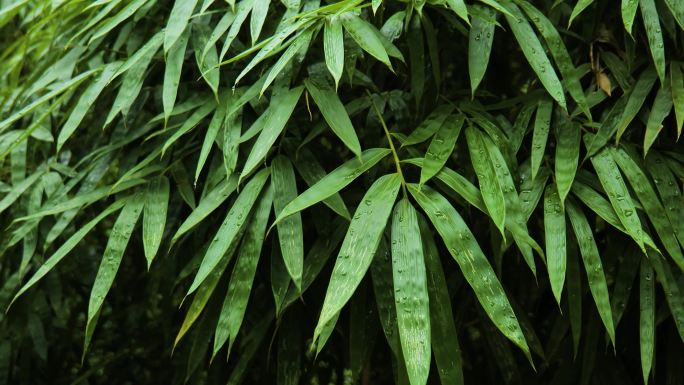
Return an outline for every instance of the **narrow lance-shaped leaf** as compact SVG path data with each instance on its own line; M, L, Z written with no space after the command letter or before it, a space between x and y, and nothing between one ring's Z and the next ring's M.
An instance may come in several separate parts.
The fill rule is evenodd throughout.
M591 119L591 113L580 80L579 73L575 67L568 51L557 29L551 21L547 18L545 14L525 0L515 0L530 18L546 42L548 48L558 67L560 73L564 80L564 84L572 98L577 102L579 108L587 117Z
M639 78L630 91L628 100L618 122L617 127L616 142L618 142L626 129L638 113L651 90L657 78L657 74L653 67L649 67L643 71Z
M644 156L646 155L663 127L663 122L670 113L673 106L673 98L669 82L663 82L656 95L648 118L644 140Z
M621 0L621 14L624 27L627 32L632 36L632 29L634 21L639 4L638 0Z
M667 251L680 269L684 270L684 256L678 243L675 231L668 218L665 210L650 182L649 178L629 154L624 149L610 149L611 155L627 178L655 230Z
M437 132L454 109L453 105L444 104L435 108L425 120L402 142L402 147L421 143L432 137Z
M388 54L374 27L364 20L350 12L346 12L339 16L344 27L357 44L365 51L387 66L391 70L393 70Z
M92 330L105 298L112 285L120 265L123 255L140 214L143 208L143 199L137 195L129 199L119 215L112 229L90 294L86 331L86 340L84 344L84 351L86 351L89 344L89 340L88 336L92 334Z
M439 172L446 163L453 151L465 119L464 115L460 115L445 122L435 135L429 146L421 169L420 184L422 185Z
M97 216L82 226L70 237L44 262L27 282L20 289L13 298L12 303L20 296L33 286L57 265L95 226L105 218L125 205L128 200L121 199L116 201L106 208Z
M270 185L263 193L246 230L232 274L229 281L228 291L224 300L216 329L213 347L213 357L227 340L229 353L240 329L250 296L253 282L264 241L264 235L273 200L273 189Z
M275 96L271 102L275 108L269 109L269 113L264 124L264 128L254 144L243 169L240 175L240 181L255 169L262 161L284 128L295 108L304 87L297 87Z
M187 292L186 296L195 291L198 287L216 267L228 249L237 239L239 233L247 219L249 213L265 183L269 173L269 169L263 169L256 174L252 178L246 185L231 207L223 222L217 232L203 258L193 282Z
M575 5L571 13L568 24L568 28L570 26L575 18L594 2L594 0L578 0Z
M250 23L250 32L252 44L253 46L255 44L259 37L265 21L267 16L270 3L270 0L255 0L252 7Z
M339 86L339 82L342 76L344 64L344 46L342 25L338 16L328 16L326 20L324 32L324 50L326 65L335 82L336 90Z
M294 164L298 172L308 185L312 186L321 180L326 175L324 169L318 162L312 153L312 152L305 148L300 149L296 158ZM336 193L327 198L322 201L335 212L349 221L351 218L350 214L346 206L339 193Z
M565 211L555 185L549 185L546 189L544 197L544 223L546 254L549 278L551 285L552 291L557 302L560 306L562 293L565 280L567 259Z
M450 295L441 262L440 255L425 218L419 215L420 234L423 244L430 308L430 324L432 348L439 375L443 384L464 385L461 349L459 345L457 330L455 325Z
M684 245L684 222L679 218L684 218L684 204L678 182L675 176L667 166L664 158L659 152L651 152L646 159L646 165L648 172L652 178L661 198L662 204L666 210L665 211L674 229L680 245Z
M277 217L272 227L288 216L303 210L329 197L338 192L376 164L392 152L388 149L380 148L367 149L362 153L360 158L355 158L346 162L325 176L312 186L294 199L285 207Z
M488 64L492 46L495 30L495 24L488 19L495 19L495 10L491 8L474 5L486 17L473 16L472 23L469 34L468 53L468 65L471 89L471 94L474 96L476 90L484 77Z
M83 93L74 107L69 117L60 131L57 140L57 152L59 152L63 145L68 140L78 127L89 110L99 95L109 83L120 66L122 62L114 62L106 65L98 77Z
M170 14L164 33L164 52L168 53L176 41L180 38L187 26L193 11L198 1L199 0L176 0Z
M284 262L289 274L298 290L301 291L304 254L304 243L301 214L296 213L279 222L277 226L279 242ZM271 163L271 178L274 190L274 207L276 214L279 214L287 204L297 197L297 189L294 170L289 160L283 156L276 156Z
M597 246L594 238L592 229L583 213L572 201L568 201L565 206L577 240L587 276L590 290L602 321L614 346L615 343L615 333L606 279Z
M533 132L531 158L531 175L533 179L535 178L542 162L550 129L552 109L553 105L551 100L547 99L542 99L538 105L535 117Z
M684 77L682 74L682 67L681 63L672 62L670 66L671 85L671 89L676 118L677 136L677 140L681 136L682 128L684 125ZM678 3L681 4L682 10L683 24L684 22L684 3Z
M158 176L149 182L145 197L143 223L143 245L148 267L149 268L160 246L166 223L169 198L170 185L168 179L164 176Z
M467 127L465 132L472 164L477 176L479 182L483 200L492 220L502 234L504 233L504 226L506 213L505 200L504 195L493 167L491 160L488 155L483 141L481 136L483 135L477 128Z
M183 63L185 60L185 51L188 45L188 39L190 35L190 27L187 27L170 48L166 56L166 66L164 66L164 82L162 86L162 106L164 109L164 121L168 122L173 107L176 103L176 96L178 93L178 85L180 82L181 71L183 70Z
M393 214L391 235L392 241L392 259L395 300L399 334L402 350L410 381L412 385L422 385L426 383L430 367L431 353L430 310L425 267L425 260L416 209L404 197L396 206Z
M500 2L510 10L513 15L505 15L507 21L527 60L543 85L554 100L556 100L563 109L567 110L565 98L562 85L556 74L554 69L545 53L544 49L529 23L518 7L508 0L500 0Z
M580 136L580 128L578 124L562 116L557 127L557 139L555 159L555 176L561 204L564 202L566 197L569 192L574 180L578 165L581 139Z
M459 265L466 280L473 289L478 300L491 320L502 333L524 352L530 362L531 360L528 346L515 314L495 273L471 232L461 217L446 199L437 192L427 186L420 188L416 185L408 184L409 191L423 209L442 238L449 252Z
M314 334L314 342L318 339L325 324L336 316L349 299L364 276L373 258L388 219L401 184L401 177L397 174L390 174L377 179L363 197L353 217L337 258L330 280L321 312Z
M216 109L207 129L200 152L195 173L194 184L196 185L202 170L220 129L224 127L226 110L224 103L220 102Z
M332 90L318 86L308 79L304 81L307 90L315 102L324 118L333 131L354 154L360 157L361 153L361 149L358 138L355 131L348 114L336 93Z
M596 171L602 186L605 190L618 218L628 233L637 243L642 250L644 250L644 242L641 223L639 219L633 202L620 172L615 162L608 151L603 151L591 158L592 163Z
M665 58L665 52L663 42L663 38L661 30L658 12L654 0L639 0L639 3L650 50L655 67L662 84L665 84L665 69L666 65Z
M639 323L641 363L644 384L648 384L648 379L654 359L655 349L655 309L656 305L655 301L655 280L653 268L645 256L641 258L641 264L639 284L639 297L640 319Z
M237 187L237 175L232 175L220 183L201 200L199 204L180 226L172 238L172 243L176 242L180 237L186 233L208 216L212 212L217 208L234 192Z

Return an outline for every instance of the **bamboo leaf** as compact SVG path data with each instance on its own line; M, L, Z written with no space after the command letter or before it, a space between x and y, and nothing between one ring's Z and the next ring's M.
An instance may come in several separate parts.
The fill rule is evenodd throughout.
M397 311L397 321L401 345L406 366L411 384L425 384L429 373L431 356L430 311L423 247L418 222L417 212L405 197L397 203L392 216L391 246L395 300Z
M567 260L565 210L558 193L554 185L549 185L546 189L544 197L544 224L546 253L549 279L551 284L552 291L559 306L561 302L561 297L565 280Z
M326 22L324 32L324 49L326 65L335 82L335 88L339 88L339 82L342 76L344 64L344 46L342 24L338 16L326 17Z
M164 33L164 51L166 55L172 48L172 47L180 38L187 26L193 11L198 1L199 0L176 0L170 14Z
M437 174L444 166L452 153L464 122L464 116L460 115L455 118L444 123L434 136L429 146L424 160L422 166L420 180L421 185Z
M326 121L333 131L354 154L361 157L361 149L358 138L355 131L348 114L336 93L332 90L318 86L308 79L304 81L307 90L312 97Z
M641 264L639 285L640 321L639 325L641 362L644 384L648 384L648 379L654 359L655 349L655 304L654 271L646 257L641 258Z
M459 265L466 280L473 289L480 303L491 320L502 333L524 352L531 362L529 349L519 324L503 289L491 266L482 252L477 242L461 217L445 198L435 191L426 186L409 185L409 191L423 209L442 238L449 252Z
M662 84L665 84L665 67L666 67L664 46L663 41L658 13L654 0L639 0L639 3L650 50L657 74Z
M169 198L170 188L169 182L167 178L163 176L158 176L151 181L148 185L145 195L143 222L143 244L148 270L159 249L166 224Z
M401 183L400 175L390 174L377 179L364 196L353 217L337 258L330 280L321 312L314 334L314 342L320 336L325 324L332 320L349 299L365 274L378 247L382 233L389 217Z

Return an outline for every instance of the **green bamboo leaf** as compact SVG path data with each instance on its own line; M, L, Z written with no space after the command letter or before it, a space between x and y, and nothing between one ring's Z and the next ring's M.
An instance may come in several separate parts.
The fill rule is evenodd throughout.
M379 36L380 34L375 27L351 12L345 12L339 16L344 27L356 43L365 51L387 66L392 72L393 70L387 51L382 41Z
M216 268L209 274L196 291L196 292L185 316L182 324L175 338L173 348L174 349L180 341L187 333L198 318L206 306L229 263L236 250L238 242L233 242L223 255L222 255L217 263Z
M229 115L227 113L224 118L223 129L223 138L221 138L223 143L223 157L226 174L233 174L236 169L239 155L240 138L242 127L242 115L240 110Z
M508 0L501 2L510 10L513 15L505 15L506 19L527 60L544 87L552 97L565 110L567 110L566 102L562 85L556 74L554 69L545 53L544 49L526 18L517 6Z
M147 0L136 0L131 2L122 9L117 14L106 20L93 34L89 40L88 44L92 44L92 42L104 36L123 22L128 19L132 16L143 6L149 1Z
M491 8L474 5L482 14L482 16L474 15L472 21L472 26L469 33L468 54L468 65L471 89L471 94L474 96L476 90L483 78L487 68L491 51L495 30L495 24L489 20L495 20L495 10ZM467 21L467 10L464 17Z
M226 120L226 110L223 105L219 103L210 122L206 132L200 152L195 173L194 184L196 185L207 158L219 132Z
M232 244L236 243L238 239L238 235L246 221L252 207L264 185L269 174L269 169L262 169L249 181L236 199L212 241L203 258L193 282L187 292L186 296L194 292L203 281L215 270L221 259Z
M684 218L684 202L682 202L681 193L678 185L679 183L674 175L667 166L665 160L662 155L656 152L651 152L646 159L646 167L656 187L661 198L662 204L666 210L664 210L671 223L680 244L684 246L684 224L681 218Z
M572 186L578 166L580 149L581 135L580 128L578 124L571 121L565 117L562 116L557 126L557 139L555 159L555 176L561 204L563 204Z
M682 74L682 64L673 62L670 66L671 84L671 89L673 102L675 111L677 132L677 140L681 136L682 128L684 124L684 77ZM684 24L684 9L682 9L682 19Z
M569 218L577 241L587 275L590 290L602 321L610 338L611 342L615 345L615 332L606 280L602 264L596 243L594 238L592 229L582 211L570 199L565 206Z
M672 271L668 262L659 254L651 250L648 250L648 259L655 271L658 282L661 284L671 315L679 334L680 338L684 341L684 301L682 295L682 291Z
M545 167L540 170L534 180L531 176L528 162L524 162L519 169L520 177L521 178L519 200L521 205L521 209L525 222L529 221L530 218L537 207L544 193L546 182L550 175L549 169Z
M472 164L478 179L483 200L491 219L503 236L504 228L506 213L505 197L485 145L483 138L483 134L477 129L471 127L467 127L465 132Z
M221 309L215 334L212 358L228 340L228 352L230 353L233 343L239 332L247 306L263 244L265 231L273 200L273 189L271 185L265 189L256 207L252 218L246 230L228 286L228 290Z
M301 215L298 212L284 219L277 225L278 235L282 256L289 274L298 290L301 291L304 254L304 244ZM272 160L271 165L271 179L273 184L275 197L273 202L276 215L280 214L284 208L297 196L297 189L294 171L291 163L286 157L279 155Z
M160 44L155 46L151 46L147 50L145 46L139 50L144 52L125 72L122 82L117 95L107 116L105 121L104 126L108 126L120 112L126 118L133 104L140 92L145 78L145 74ZM119 72L121 74L123 69L128 66L128 61L122 65L114 76L117 77Z
M338 16L330 16L325 19L326 20L324 32L324 50L326 65L335 82L335 88L339 88L339 82L342 76L344 65L344 46L342 24Z
M221 19L217 22L211 34L208 39L202 52L202 62L207 54L210 50L215 49L215 45L218 41L226 32L232 25L236 18L236 14L232 10L227 9Z
M464 1L462 0L447 0L446 2L447 6L453 10L457 15L467 23L470 24L468 17L468 10ZM473 26L475 22L473 19ZM475 17L472 18L475 19Z
M669 82L664 82L658 91L655 98L648 118L644 140L644 158L663 127L663 122L670 113L673 106L673 97Z
M423 241L423 249L425 257L425 262L430 308L430 324L432 347L440 379L443 384L464 385L461 349L459 345L457 330L455 324L449 291L440 259L440 255L425 218L419 215L420 235Z
M677 22L682 29L684 29L684 4L676 0L663 0L668 7Z
M346 162L325 176L312 186L294 199L285 207L277 217L272 227L288 216L303 210L319 202L332 196L348 185L363 173L368 170L385 157L390 154L391 150L382 148L375 148L366 150L362 153L360 158L355 158Z
M53 253L38 269L33 275L21 288L15 295L10 304L14 302L20 296L39 281L59 263L95 226L105 218L121 208L128 201L125 199L121 199L116 201L106 208L97 216L82 226Z
M553 105L551 100L545 99L541 99L538 105L535 117L533 132L531 158L531 175L533 179L536 177L544 155L550 129L552 109Z
M236 175L232 175L221 182L201 200L199 204L180 226L172 238L172 243L175 243L182 236L207 217L212 212L222 204L236 189L238 180Z
M437 132L455 108L451 105L440 105L433 110L430 114L402 143L402 147L421 143L427 140Z
M616 141L618 141L629 125L636 116L643 105L657 78L657 74L653 67L649 66L641 75L630 91L628 100L623 112L617 125Z
M466 280L473 289L480 303L491 320L500 331L517 346L522 350L531 362L529 349L520 326L503 289L491 266L462 218L445 198L427 186L418 187L417 185L409 184L409 191L423 209L442 238L449 252L459 265Z
M453 151L465 119L463 115L458 116L444 123L434 136L429 146L422 166L420 180L421 185L437 174L444 166L451 155Z
M337 258L330 280L321 312L314 334L314 342L320 336L324 326L336 316L352 295L365 274L378 247L379 242L395 201L402 180L398 174L391 174L378 178L365 194L353 217Z
M417 212L405 197L397 203L392 216L391 246L395 300L397 311L397 321L401 345L406 366L411 384L416 385L426 384L429 372L431 356L430 327L430 310L423 248L418 221Z
M641 264L639 286L640 321L639 322L641 362L644 384L648 384L648 379L654 359L655 349L655 291L654 282L655 280L653 268L647 258L643 257L641 260Z
M138 196L132 196L126 203L113 226L90 294L86 331L86 340L84 344L84 353L89 345L89 337L92 333L96 319L104 302L104 300L112 285L120 265L123 255L140 214L143 208L143 200Z
M172 47L181 37L188 24L198 0L176 0L170 14L164 33L164 53L168 54Z
M147 258L148 270L157 252L162 240L163 235L167 218L170 185L168 179L163 176L158 176L151 181L148 185L145 195L143 222L143 244L146 260Z
M579 108L587 117L591 119L591 114L580 80L579 72L576 70L569 53L557 29L551 21L538 9L525 0L516 0L534 24L539 32L543 37L549 50L557 65L560 73L563 78L568 92L577 103Z
M684 271L684 256L678 243L675 231L669 220L665 210L651 184L650 179L626 151L619 149L610 149L611 155L625 175L651 222L663 245L672 258L679 267Z
M265 82L261 90L262 95L267 88L296 56L303 51L309 46L312 36L313 30L308 29L294 37L292 42L281 56L276 63L271 66Z
M627 32L632 36L632 29L639 3L637 0L622 0L621 5L621 14L624 27Z
M398 331L396 307L394 300L394 292L392 266L391 255L386 239L382 238L375 255L370 268L374 294L375 296L378 314L383 331L394 358L403 363Z
M560 306L562 293L565 280L567 261L565 212L564 207L560 199L556 186L550 184L546 189L544 197L544 223L546 254L549 278L552 290L558 304Z
M642 227L633 202L620 172L614 160L608 151L603 151L592 157L591 161L596 171L602 186L605 190L618 218L628 233L637 243L642 250L644 250L644 243Z
M215 111L218 107L216 103L212 101L207 102L194 111L192 115L186 119L183 123L164 143L162 147L162 157L166 151L184 135L189 132L198 125L210 114Z
M361 157L361 149L358 138L355 131L348 114L339 98L334 90L329 89L318 86L308 78L304 83L308 92L312 97L319 109L325 120L333 131L354 154Z
M0 213L11 207L14 202L21 196L36 182L45 174L45 169L39 169L29 176L20 181L19 183L14 185L11 189L0 201ZM31 214L28 219L35 217L36 214Z
M254 144L243 169L240 175L240 180L244 179L251 172L260 164L283 130L294 110L301 94L303 90L301 86L281 93L274 97L271 102L275 108L270 109L267 117L264 123L264 128Z
M294 162L295 167L300 175L309 186L313 186L326 176L325 171L318 161L314 156L312 152L305 148L299 150ZM346 206L339 193L335 193L322 201L325 204L335 212L345 219L350 220L351 218L350 214Z
M203 78L212 91L216 99L218 100L218 90L220 78L220 73L218 65L219 61L217 51L215 47L209 47L209 50L205 51L210 36L210 32L208 26L201 24L195 24L193 27L192 40L193 48L195 55L195 60Z
M575 18L594 2L594 0L578 0L576 4L571 13L571 15L568 24L569 28Z
M78 127L87 113L93 105L99 95L112 79L115 73L121 65L121 62L113 62L105 66L96 80L86 89L77 102L67 120L60 131L57 140L57 153L62 147L75 131Z
M628 99L623 95L611 108L601 123L598 130L595 135L585 135L586 140L585 145L587 150L582 162L587 160L601 149L613 138L617 131L618 126L623 114L627 109L625 108L628 103ZM601 91L601 93L606 94Z
M654 0L639 0L639 3L648 41L650 51L659 78L662 84L665 84L665 69L666 65L665 58L665 54L658 12Z
M219 61L223 62L223 60L226 54L231 47L234 40L240 31L243 24L246 20L252 8L254 0L244 0L235 5L231 6L231 10L236 14L231 24L224 41L222 49L219 56Z
M0 122L0 133L4 132L9 127L18 120L24 117L53 98L65 92L74 90L79 84L100 71L97 69L92 69L81 74L62 84L44 95L43 95L11 115Z
M250 27L250 33L252 44L253 46L255 44L259 37L265 21L266 19L270 3L270 0L254 0L251 12Z

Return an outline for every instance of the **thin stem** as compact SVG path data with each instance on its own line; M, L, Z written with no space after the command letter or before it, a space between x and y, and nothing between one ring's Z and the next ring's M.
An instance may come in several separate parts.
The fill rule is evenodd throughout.
M405 198L406 196L407 198L406 183L400 164L400 161L387 126L379 110L374 102L371 94L367 91L373 108L382 126L388 141L393 157L397 171L401 179L402 189Z

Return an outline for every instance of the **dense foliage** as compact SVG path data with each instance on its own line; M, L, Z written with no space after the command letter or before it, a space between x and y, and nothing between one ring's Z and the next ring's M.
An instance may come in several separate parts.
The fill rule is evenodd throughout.
M683 147L678 141L684 121L684 53L684 1L678 0L345 0L327 3L316 0L0 0L0 361L0 384L140 384L144 383L263 384L597 384L684 384L684 253Z

